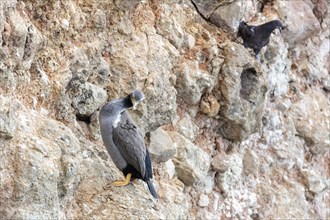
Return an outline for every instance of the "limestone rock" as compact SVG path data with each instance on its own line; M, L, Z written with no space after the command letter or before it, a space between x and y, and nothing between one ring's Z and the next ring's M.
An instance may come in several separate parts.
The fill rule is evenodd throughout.
M98 140L102 140L100 130L99 119L98 121L99 117L99 111L95 111L90 117L90 122L88 126L89 130L90 133L93 139Z
M206 71L199 69L198 64L187 60L182 63L176 68L175 72L177 79L176 88L178 92L178 96L182 97L188 104L193 105L198 104L200 100L202 95L206 92L212 90L215 84L215 76L209 75Z
M324 61L329 59L330 47L328 43L327 35L322 32L319 36L306 40L306 42L298 44L293 57L293 64L296 72L302 72L309 82L311 83L324 80L325 81L330 79L329 74L329 67ZM304 49L307 47L310 49L308 50Z
M2 174L11 173L1 180L1 191L0 202L5 205L0 207L0 212L2 217L7 219L14 218L62 218L66 215L60 209L61 204L65 204L67 199L73 192L80 180L78 161L81 156L77 153L80 149L79 144L72 131L58 122L48 120L31 111L25 109L21 109L18 115L16 135L7 148L2 149L2 154L7 155L6 163L10 163L13 165L4 167L4 163L0 163ZM7 157L15 151L16 157ZM36 134L41 135L38 138Z
M206 194L210 194L214 191L213 190L215 184L214 175L215 177L215 172L211 172L204 178L203 183L203 189Z
M159 1L133 0L95 1L34 1L0 0L0 201L0 219L119 219L212 219L278 219L328 219L330 199L328 164L329 158L327 137L329 104L325 104L329 94L329 16L324 0L278 1L244 0L169 0ZM162 128L170 136L173 148L179 151L173 156L162 154L164 162L153 161L154 182L160 197L157 202L152 198L145 182L136 180L124 187L103 188L109 183L124 176L113 163L101 140L98 121L98 108L108 100L124 96L135 89L143 90L146 98L136 111L130 113L144 134ZM242 18L251 24L253 19L259 23L277 18L287 27L280 36L278 31L271 35L270 41L261 54L261 59L258 63L245 48L232 42L235 23ZM89 90L94 97L100 91L103 97L96 100L88 99Z
M223 192L227 194L233 188L234 188L240 179L243 171L243 163L242 158L238 157L240 156L236 154L228 156L227 157L226 163L227 165L225 169L224 172L220 173L220 171L216 176L216 180L217 184Z
M176 172L175 170L175 166L172 160L169 160L165 162L165 171L170 179L171 179L175 176Z
M93 16L94 18L93 22L94 22L96 28L100 30L104 30L105 29L107 24L106 15L104 11L99 9L97 9Z
M4 22L4 17L3 4L0 4L0 31L1 29L0 34L0 44L2 45L6 45L7 43L7 41L11 31L11 28L9 24ZM1 52L1 56L3 53L3 49L0 50ZM5 25L8 25L6 29L5 26Z
M175 130L179 133L193 142L195 139L198 133L198 128L196 124L193 121L189 114L186 113L183 118L180 119L175 126Z
M202 180L206 176L210 166L210 159L209 155L189 141L189 140L179 134L175 132L169 132L170 135L173 141L177 146L177 153L173 159L173 162L175 166L178 178L187 186L191 186L196 183Z
M260 161L256 154L252 151L251 150L247 150L245 153L243 160L244 169L244 173L245 175L252 174L256 175L258 172L258 168Z
M193 0L194 4L196 4L197 7L200 13L202 14L207 18L209 18L214 11L220 6L229 4L235 1L233 0L220 1L218 0L205 1L201 0Z
M6 91L10 94L11 94L15 91L16 87L16 81L17 81L14 76L14 74L10 67L9 67L3 64L5 63L0 62L0 91L4 93Z
M239 1L230 0L224 1L217 1L215 0L211 1L193 0L193 1L197 8L200 13L212 23L218 27L222 29L230 30L232 32L237 32L239 23L242 19L246 21L250 18L249 13L255 14L255 10L253 7L253 2L250 0L244 1L244 5Z
M262 49L261 54L264 50L264 57L265 61L262 65L265 72L267 72L268 84L268 90L271 91L272 95L276 96L281 96L287 93L289 89L289 75L290 69L286 66L291 65L291 61L288 58L288 45L284 41L283 35L279 34L279 30L275 30L271 35L269 44L264 48Z
M321 25L323 21L326 17L329 9L328 10L328 5L329 3L325 0L316 0L312 1L314 3L313 12L317 19L318 19L320 23Z
M106 91L99 87L90 83L86 82L87 83L81 84L74 90L75 90L72 96L72 104L77 113L78 114L82 116L90 116L94 111L98 109L106 102L107 96Z
M196 40L195 39L192 35L188 34L185 35L185 40L184 42L186 46L190 51L195 45Z
M261 124L261 119L263 112L265 98L265 94L267 90L264 74L253 58L248 55L246 50L241 46L231 42L225 49L225 53L227 54L227 58L222 68L219 81L220 81L220 89L224 101L220 108L220 113L224 118L225 122L221 129L222 134L228 139L233 140L244 140L248 135L258 131Z
M207 207L209 204L209 199L207 195L203 194L201 194L199 199L198 204L200 207Z
M162 128L159 128L154 131L150 133L150 144L149 151L153 159L158 162L165 162L172 158L175 154L176 150L173 143L171 138L170 137Z
M218 154L212 158L212 166L213 170L217 171L218 172L224 173L225 172L229 169L230 164L229 163L229 156L224 153L220 153Z
M260 164L259 171L264 173L268 173L272 170L271 166L277 165L283 169L290 169L295 166L302 167L304 163L304 142L301 138L297 137L297 132L295 128L294 122L292 117L285 117L281 111L275 111L267 108L263 117L263 132L264 134L263 141L266 146L271 146L271 148L274 153L275 159L270 154L266 158L266 162ZM285 106L283 112L288 111L290 104L286 108ZM280 100L281 103L284 104L284 100ZM254 155L257 157L259 155Z
M321 175L312 170L308 170L306 169L301 171L303 175L304 179L304 183L310 192L315 193L315 194L320 193L325 189L329 186L328 185L326 179Z
M149 79L152 79L153 82L149 81L151 84L146 88L145 92L146 99L142 106L142 111L143 115L139 121L143 120L146 124L143 127L147 128L147 131L153 130L157 128L162 125L170 123L174 118L176 114L175 110L177 106L176 103L176 96L172 94L176 94L175 88L171 86L168 81L163 84L158 75L150 75Z
M8 41L8 46L12 47L13 51L12 53L17 60L20 61L18 68L24 70L29 69L35 56L38 51L42 48L44 40L41 34L36 27L32 25L28 25L24 17L22 17L19 13L15 11L11 11L8 16L9 24L11 27L11 32Z
M180 24L175 17L170 15L170 11L169 11L165 9L163 14L162 12L161 17L161 18L158 24L158 29L159 33L168 39L177 49L181 48L184 42L184 36L185 38L184 32Z
M307 207L309 202L305 200L305 194L304 196L305 191L304 187L300 184L295 184L290 187L284 186L280 184L276 186L277 191L273 195L268 191L272 188L268 184L264 183L257 188L259 189L264 197L269 199L264 200L266 204L272 207L272 210L276 209L276 215L270 210L260 210L259 215L261 218L268 217L280 218L284 219L297 218L303 218L306 214L310 216L317 216L314 214L307 214L309 210L298 208L301 207ZM295 206L288 206L288 201L296 201Z
M208 115L210 117L214 117L219 113L220 105L215 97L212 94L204 97L203 98L201 102L200 107L200 108L203 113Z
M70 58L70 69L71 71L85 80L86 80L89 74L90 74L89 69L90 64L87 53L85 48L75 47L74 47L71 52L72 54Z
M84 47L74 47L70 52L69 68L73 76L70 83L74 80L80 80L83 82L87 81L94 84L104 86L109 83L109 79L110 71L109 66L101 55L100 47L100 43L96 40L89 43Z
M312 36L312 35L320 30L320 25L317 19L313 13L312 9L306 2L302 0L296 1L290 1L286 2L280 1L276 1L275 4L279 10L279 14L281 18L286 18L284 24L288 28L284 32L283 36L284 36L286 40L289 44L289 47L293 47L297 43L302 41ZM298 11L301 13L292 13L292 11Z
M153 219L158 217L176 219L182 218L187 215L187 201L180 187L175 183L177 182L171 180L171 185L166 183L160 183L165 192L163 193L158 189L160 198L158 201L154 200L148 191L147 187L143 181L136 180L131 184L125 187L116 187L106 190L102 188L105 183L97 174L83 179L77 189L75 197L70 203L66 212L66 216L69 218L75 218L81 216L85 216L98 219L114 218L118 217L128 219L134 219L137 215L146 219Z
M238 15L242 14L244 9L239 1L237 1L230 4L219 7L211 14L210 18L210 22L221 28L229 30L233 32L237 31L238 30L238 26L241 19ZM244 2L245 6L245 8L248 3L252 3L250 1L246 1Z
M299 134L305 141L309 146L313 153L317 154L325 152L330 149L330 143L329 136L330 124L329 120L330 116L330 110L327 98L325 96L322 92L314 91L309 91L302 99L292 105L290 109L290 114L294 121L295 126Z
M93 69L93 71L90 75L87 81L97 85L105 85L109 82L109 78L110 72L108 64L103 58L101 58Z
M5 97L1 95L0 96L0 107L1 105L0 114L0 138L13 138L15 134L16 129L17 117L18 104L17 102Z

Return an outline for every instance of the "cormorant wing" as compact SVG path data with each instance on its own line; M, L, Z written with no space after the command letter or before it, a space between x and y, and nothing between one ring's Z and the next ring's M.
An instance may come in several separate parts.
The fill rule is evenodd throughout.
M282 27L282 23L278 20L275 20L271 21L255 27L256 33L257 31L255 38L255 42L258 46L260 49L268 44L270 40L270 37L272 33L276 28L280 28Z
M113 132L112 134L114 142L123 157L127 163L134 167L138 171L139 171L143 178L145 175L146 169L145 164L146 152L146 148L143 137L136 126L131 118L125 110L121 115L120 121L118 123L116 128L113 128Z

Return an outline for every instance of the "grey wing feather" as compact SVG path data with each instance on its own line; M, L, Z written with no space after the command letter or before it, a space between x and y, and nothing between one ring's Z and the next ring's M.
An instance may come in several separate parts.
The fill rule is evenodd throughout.
M122 113L120 121L117 125L117 127L113 129L113 140L115 144L124 158L126 162L134 167L138 171L141 173L142 177L144 177L146 168L145 169L146 148L143 137L136 126L130 116L125 112Z

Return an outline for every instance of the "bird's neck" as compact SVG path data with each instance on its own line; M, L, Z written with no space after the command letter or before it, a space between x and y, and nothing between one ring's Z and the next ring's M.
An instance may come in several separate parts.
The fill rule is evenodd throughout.
M117 99L110 102L103 106L101 110L101 115L105 115L107 116L111 115L117 117L114 115L119 115L127 109L133 107L133 104L129 96L126 97L121 99Z
M115 114L115 118L113 122L113 126L115 129L120 121L121 115L126 109L133 107L133 104L129 96L128 96L124 98L120 101L120 103L121 107L119 112L117 112L116 116Z
M133 104L129 96L126 97L122 99L122 104L125 109L132 108L133 106Z

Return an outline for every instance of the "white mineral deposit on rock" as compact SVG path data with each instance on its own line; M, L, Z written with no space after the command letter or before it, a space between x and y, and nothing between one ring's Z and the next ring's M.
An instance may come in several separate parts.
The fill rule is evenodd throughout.
M209 199L207 195L203 194L201 194L199 199L198 204L200 207L207 207L209 204Z
M62 19L62 25L63 29L68 30L70 25L69 21L66 19Z

